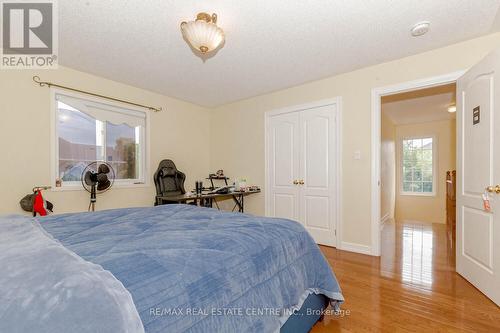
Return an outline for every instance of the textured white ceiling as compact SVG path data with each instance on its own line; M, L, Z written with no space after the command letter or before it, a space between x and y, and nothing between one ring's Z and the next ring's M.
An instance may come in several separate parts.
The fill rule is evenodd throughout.
M393 123L397 125L412 124L455 119L456 117L455 113L449 113L447 108L451 105L455 105L456 101L456 84L452 84L425 89L387 96L382 98L382 112L386 114Z
M59 31L60 64L205 106L212 107L258 95L443 46L500 30L499 18L495 19L500 4L500 0L308 0L255 0L251 1L217 0L126 0L122 1L84 0L59 0ZM226 32L226 44L216 55L204 61L195 55L182 38L179 27L181 21L191 19L200 11L215 12L219 15L219 24ZM432 28L427 35L417 38L410 37L410 28L420 20L429 20Z

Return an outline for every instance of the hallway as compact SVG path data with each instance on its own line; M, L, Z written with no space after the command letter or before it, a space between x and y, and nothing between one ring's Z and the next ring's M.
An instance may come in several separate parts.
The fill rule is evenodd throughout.
M379 258L337 250L333 248L321 247L324 254L334 269L346 299L342 307L345 312L343 317L326 316L323 322L316 324L311 332L431 332L500 332L500 309L464 279L455 273L455 251L447 246L445 224L426 224L406 222L399 224L387 223L382 232L382 256Z

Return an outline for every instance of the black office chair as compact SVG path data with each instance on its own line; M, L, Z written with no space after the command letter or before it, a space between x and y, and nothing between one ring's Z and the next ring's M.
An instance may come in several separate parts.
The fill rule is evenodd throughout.
M154 180L157 196L156 194L155 206L163 204L175 203L174 201L170 201L162 197L174 196L184 194L186 193L184 186L186 175L182 172L177 169L174 162L171 160L167 159L160 162L156 172L154 174Z

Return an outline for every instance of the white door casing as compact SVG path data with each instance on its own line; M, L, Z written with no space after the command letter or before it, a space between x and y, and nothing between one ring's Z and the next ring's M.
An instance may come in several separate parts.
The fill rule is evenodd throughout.
M266 215L274 217L289 218L300 222L309 232L317 243L330 246L337 246L337 226L340 213L339 165L340 159L338 115L339 111L339 99L266 113L266 182L268 190L266 194Z
M500 50L491 54L464 74L457 82L457 203L456 271L469 281L497 304L500 305L500 194L489 193L491 212L484 209L482 196L488 186L500 184L500 120L498 103L500 103ZM479 122L474 124L474 115L479 111Z

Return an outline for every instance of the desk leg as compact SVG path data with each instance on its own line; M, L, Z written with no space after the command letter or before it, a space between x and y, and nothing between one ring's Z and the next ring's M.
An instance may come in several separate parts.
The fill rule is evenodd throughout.
M232 210L234 212L236 207L238 207L238 212L242 213L243 211L243 196L242 194L234 195L233 193L232 197L235 203L235 204Z
M244 213L244 196L242 193L240 196L240 204L239 209L240 207L239 211L240 213Z

